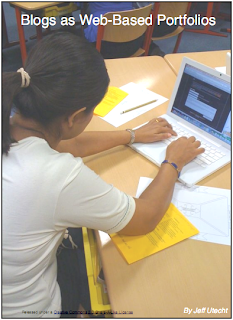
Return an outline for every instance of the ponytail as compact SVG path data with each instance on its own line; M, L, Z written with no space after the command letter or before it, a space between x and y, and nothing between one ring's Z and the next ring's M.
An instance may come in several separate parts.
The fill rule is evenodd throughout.
M3 73L3 91L2 110L3 108L2 115L2 135L3 139L2 144L2 155L3 153L7 154L10 148L11 143L15 141L10 137L10 124L9 124L11 112L15 95L17 95L21 89L21 76L19 73L15 72L10 72L8 73Z
M11 111L13 106L22 117L33 120L45 127L49 127L52 122L57 118L61 116L67 116L80 109L86 106L86 112L92 112L95 106L103 99L108 87L109 79L103 58L97 50L85 39L70 33L58 31L47 36L36 44L30 51L25 63L25 71L21 69L14 73L12 72L3 74L3 144L2 152L7 154L13 141L10 135L10 127L9 123Z

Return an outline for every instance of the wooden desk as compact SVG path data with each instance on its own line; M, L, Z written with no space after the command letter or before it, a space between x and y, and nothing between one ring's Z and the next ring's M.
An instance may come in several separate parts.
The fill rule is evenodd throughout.
M31 13L38 13L38 11L51 6L55 6L61 2L36 2L32 1L34 2L11 2L11 3L15 8L18 32L19 36L20 46L22 60L23 66L26 59L27 55L25 39L24 30L22 25L21 24L21 15L22 11L25 11ZM42 37L42 33L41 26L37 26L36 28L37 34L37 36L40 40Z
M42 2L44 1L37 2L33 1L29 2L28 1L26 2L12 2L10 3L14 6L16 6L23 10L28 11L35 11L39 10L52 6L58 5L60 2Z
M231 247L193 240L189 239L149 257L130 265L127 264L106 233L96 232L101 257L110 300L113 312L132 311L132 314L115 314L114 317L147 318L187 318L188 316L184 311L185 307L194 309L203 307L228 308L228 314L197 314L197 317L231 317ZM84 159L86 164L101 176L105 180L131 195L135 195L140 176L154 177L159 169L149 161L126 146L121 146L94 156ZM174 74L162 57L147 57L107 60L106 63L112 85L121 86L131 81L142 83L149 89L169 98L176 78ZM216 186L230 189L230 165L202 181L201 185ZM131 128L165 112L167 103L152 110L117 129ZM86 130L113 130L112 126L95 116Z
M165 55L164 59L169 65L175 73L177 75L180 68L180 67L183 57L187 57L194 60L213 68L218 67L226 66L226 53L232 51L230 50L223 50L221 51L215 51L201 52L181 53L171 54Z
M99 155L92 156L85 159L86 164L99 174L106 182L113 182L115 186L134 196L136 192L139 177L142 175L149 177L154 177L158 170L158 168L148 160L136 153L130 148L125 146L121 146L104 152ZM110 84L119 87L132 81L142 85L151 90L168 98L171 94L176 77L162 57L141 57L139 58L133 58L106 60L106 64L111 80ZM162 105L148 112L117 128L114 127L98 117L94 117L86 130L120 130L128 128L133 128L158 116L165 113L167 108L167 102ZM134 171L138 174L132 175L128 168L134 165ZM160 72L156 74L156 69ZM114 181L111 179L114 175Z

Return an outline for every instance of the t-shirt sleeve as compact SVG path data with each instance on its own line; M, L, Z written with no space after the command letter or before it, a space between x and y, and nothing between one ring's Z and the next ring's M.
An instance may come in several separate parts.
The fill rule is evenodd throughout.
M102 180L99 176L82 163L80 167L74 168L66 180L59 196L57 204L57 208L54 217L54 222L57 227L80 227L84 226L93 229L101 230L111 234L119 231L127 225L133 216L135 211L135 201L132 197L128 195Z

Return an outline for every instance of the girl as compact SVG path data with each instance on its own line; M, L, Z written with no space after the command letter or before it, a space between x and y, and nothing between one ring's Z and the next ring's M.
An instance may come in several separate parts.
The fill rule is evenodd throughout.
M58 32L46 37L32 48L24 68L3 75L3 209L2 227L3 295L3 317L59 317L62 309L60 290L57 281L57 268L56 253L68 227L86 227L111 233L118 232L122 234L133 235L145 234L153 230L165 213L170 203L178 172L188 162L204 151L194 137L178 139L167 148L166 159L168 163L162 165L154 181L137 200L106 183L96 174L83 164L81 157L96 153L118 145L135 142L152 142L167 138L175 133L170 125L163 119L155 119L134 132L122 131L104 133L98 132L83 132L93 115L94 108L103 99L108 87L109 79L104 62L101 56L85 39L79 38L73 34ZM16 113L10 118L12 107Z

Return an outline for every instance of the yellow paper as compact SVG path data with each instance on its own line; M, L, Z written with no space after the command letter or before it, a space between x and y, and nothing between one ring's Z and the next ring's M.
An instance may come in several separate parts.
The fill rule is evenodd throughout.
M107 114L117 105L129 94L120 89L116 87L109 87L107 92L102 101L98 104L94 110L94 114L99 116L103 117Z
M181 213L173 204L170 204L169 208L160 222L155 229L151 232L145 235L141 236L124 236L115 234L111 235L113 241L122 254L126 261L130 264L151 255L177 243L183 240L195 235L199 233L199 232Z

